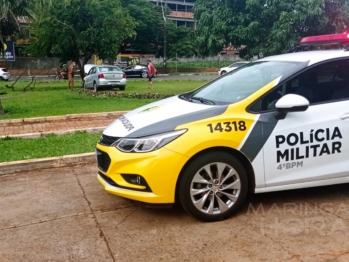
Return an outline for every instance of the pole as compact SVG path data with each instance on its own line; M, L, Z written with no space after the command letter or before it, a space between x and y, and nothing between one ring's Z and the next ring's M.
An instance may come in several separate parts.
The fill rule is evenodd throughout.
M167 14L166 10L167 6L166 0L164 2L165 7L164 14L164 59L163 57L164 69L165 73L167 73L167 61L166 57L167 55L166 50L167 52L166 48L167 44Z

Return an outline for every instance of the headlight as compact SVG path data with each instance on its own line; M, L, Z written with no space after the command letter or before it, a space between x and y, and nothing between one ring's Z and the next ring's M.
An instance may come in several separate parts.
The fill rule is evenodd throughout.
M113 144L118 149L123 152L148 152L153 151L160 148L165 145L177 138L183 134L187 131L185 128L184 130L180 130L162 134L155 135L147 137L139 138L124 138L120 139Z

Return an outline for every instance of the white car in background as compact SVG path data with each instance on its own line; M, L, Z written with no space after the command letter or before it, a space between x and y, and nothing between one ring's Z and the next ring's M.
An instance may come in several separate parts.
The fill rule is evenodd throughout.
M240 67L250 62L246 61L239 61L241 62L237 62L232 64L227 67L220 68L219 72L218 70L218 75L223 75L238 68L239 67Z
M0 80L3 80L8 81L11 77L9 71L5 68L0 68Z

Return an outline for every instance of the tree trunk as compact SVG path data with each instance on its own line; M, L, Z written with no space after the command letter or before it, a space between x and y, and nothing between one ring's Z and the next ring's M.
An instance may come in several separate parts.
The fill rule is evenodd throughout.
M4 115L4 107L3 109L1 98L0 100L0 115Z
M85 76L85 74L89 73L88 72L84 72L84 67L86 63L87 65L88 60L92 58L92 53L90 52L85 52L84 54L84 58L82 62L82 63L81 65L79 60L79 64L78 64L80 68L80 75L82 79L83 80Z

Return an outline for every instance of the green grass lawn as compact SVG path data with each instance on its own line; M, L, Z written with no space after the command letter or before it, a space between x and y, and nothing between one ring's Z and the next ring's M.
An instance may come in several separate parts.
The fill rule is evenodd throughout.
M148 84L147 80L128 80L127 86L125 91L113 90L124 96L128 94L158 94L158 98L145 99L129 98L111 97L106 94L107 92L100 92L96 95L92 91L84 92L79 81L75 81L75 90L67 90L67 81L39 81L35 83L34 89L24 92L23 88L29 84L29 81L20 81L15 84L15 91L4 86L11 85L11 82L0 82L0 94L4 91L8 94L0 95L0 97L5 113L4 115L0 115L0 120L5 119L10 119L49 116L56 116L70 114L118 111L131 110L164 97L182 93L195 89L208 82L205 80L155 80L153 90L148 89Z
M7 138L0 139L0 145L1 151L0 158L0 162L6 162L39 158L59 156L82 153L93 152L96 144L100 137L101 133L90 134L85 132L75 132L77 133L60 136L54 135L49 135L36 139Z

